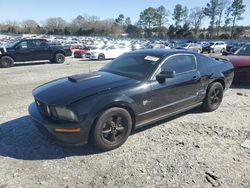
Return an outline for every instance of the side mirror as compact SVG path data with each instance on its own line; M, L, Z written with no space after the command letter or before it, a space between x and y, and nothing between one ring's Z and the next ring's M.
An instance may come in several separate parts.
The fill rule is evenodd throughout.
M174 71L164 71L160 72L157 76L156 74L156 80L160 83L164 83L167 77L168 78L174 78L176 74L176 72Z

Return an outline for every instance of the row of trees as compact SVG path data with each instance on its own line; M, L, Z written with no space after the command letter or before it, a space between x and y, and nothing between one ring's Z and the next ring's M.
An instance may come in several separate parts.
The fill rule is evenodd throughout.
M238 21L242 19L242 15L245 11L246 4L245 6L242 0L210 0L205 7L197 7L190 9L180 4L176 5L172 13L167 10L163 5L156 8L150 7L144 10L140 13L139 20L134 24L131 23L130 17L125 17L122 13L115 19L110 19L102 20L95 16L79 15L69 23L59 17L54 18L50 18L40 24L33 20L27 20L21 23L14 21L7 21L1 24L0 25L0 32L22 33L53 34L76 35L119 35L125 33L132 37L150 37L154 36L158 37L183 38L191 37L210 38L237 38L244 32L244 28L236 26ZM209 28L202 28L202 24L205 19L209 19ZM168 27L171 18L173 24Z

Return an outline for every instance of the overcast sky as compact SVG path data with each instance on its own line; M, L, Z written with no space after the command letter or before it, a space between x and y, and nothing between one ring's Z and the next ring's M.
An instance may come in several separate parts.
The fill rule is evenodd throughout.
M0 2L0 21L13 20L22 21L26 19L34 19L40 23L50 17L61 17L67 21L70 21L78 15L82 15L86 14L90 16L97 16L101 19L112 18L116 18L122 12L126 17L130 17L133 23L139 19L139 15L141 11L151 6L156 8L163 4L167 8L170 13L172 13L175 5L177 4L181 4L189 8L200 7L204 7L209 0L71 0L73 1L65 0L4 0ZM243 0L246 5L246 11L243 15L245 19L240 21L239 25L250 25L250 0ZM204 21L203 26L207 26L209 21ZM171 24L171 20L169 17L170 22Z

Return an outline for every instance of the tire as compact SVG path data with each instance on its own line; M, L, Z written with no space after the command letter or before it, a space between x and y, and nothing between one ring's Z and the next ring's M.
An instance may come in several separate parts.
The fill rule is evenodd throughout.
M99 62L100 61L105 60L105 55L103 54L99 54L98 57Z
M65 62L65 58L64 54L60 53L56 53L58 54L55 54L53 61L54 63L61 64Z
M0 67L5 68L9 68L14 66L14 61L11 57L7 56L3 56L0 60Z
M91 138L94 145L101 150L104 151L112 150L117 148L121 146L127 139L131 132L132 126L132 119L128 111L122 108L110 108L102 113L100 117L99 117L91 134Z
M224 47L221 51L222 54L225 50L225 49Z
M203 107L205 111L211 112L217 110L220 105L223 99L223 88L222 84L218 82L215 82L210 85L209 86L207 92L206 97L203 103Z

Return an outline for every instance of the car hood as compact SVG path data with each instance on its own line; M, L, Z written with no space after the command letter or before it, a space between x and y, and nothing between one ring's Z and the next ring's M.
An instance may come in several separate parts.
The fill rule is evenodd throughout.
M0 47L0 54L5 54L10 50L12 50L12 48Z
M132 79L107 72L103 72L99 71L100 72L96 72L85 74L80 74L67 77L56 80L43 85L33 90L33 95L35 99L48 104L53 105L63 106L68 105L79 100L92 95L111 90L115 88L127 85L134 84L138 81Z
M92 50L88 52L90 53L100 53L105 51L107 50L97 49L96 50Z
M250 56L243 56L232 55L228 56L229 61L236 67L249 67L250 65Z

